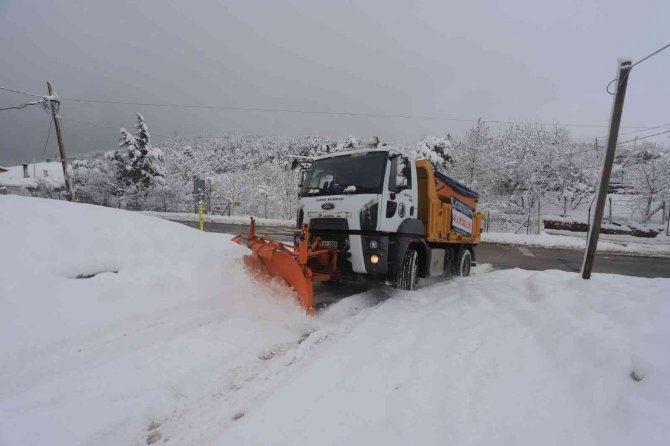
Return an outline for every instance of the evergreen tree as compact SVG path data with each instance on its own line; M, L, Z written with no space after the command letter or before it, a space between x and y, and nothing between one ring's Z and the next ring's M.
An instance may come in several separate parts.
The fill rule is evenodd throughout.
M151 148L150 135L146 124L143 117L140 113L136 113L137 118L136 127L135 125L136 131L135 139L136 141L136 147L141 150L147 150Z
M156 149L151 146L148 128L142 115L137 112L136 132L134 136L124 128L120 129L121 135L118 146L127 150L114 152L110 156L116 168L117 177L123 188L146 189L157 184L162 184L164 175L163 166L163 153L160 149Z

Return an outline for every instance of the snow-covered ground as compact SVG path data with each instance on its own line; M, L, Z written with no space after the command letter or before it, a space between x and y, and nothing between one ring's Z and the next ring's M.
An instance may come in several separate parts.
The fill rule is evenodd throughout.
M431 283L416 292L398 292L382 287L344 299L308 319L292 300L290 291L278 283L261 284L246 275L240 258L246 251L224 235L203 233L178 224L127 211L49 200L8 196L0 200L0 445L237 444L667 444L670 439L670 362L666 342L670 333L670 281L597 274L588 282L566 272L493 271L480 267L474 277Z
M386 301L345 336L325 349L320 357L258 408L222 435L220 444L251 445L367 445L372 444L395 445L499 445L607 445L666 444L670 441L670 358L666 342L670 332L670 281L665 279L642 279L598 274L590 281L582 281L577 275L558 271L536 272L516 270L489 273L439 284L415 293L401 293Z
M483 243L494 243L510 245L518 245L535 246L549 248L584 249L586 244L586 233L578 233L566 231L550 231L554 233L544 232L538 235L534 234L522 234L491 232L483 233L481 238ZM608 252L657 257L670 257L670 238L660 233L656 238L648 239L623 235L600 234L597 250L601 252Z
M103 445L144 444L146 437L157 431L166 439L165 429L146 431L151 424L170 420L172 444L208 444L230 422L236 411L245 409L263 390L262 385L245 388L265 367L260 357L300 342L315 327L294 303L288 290L277 284L261 287L246 275L239 260L246 250L230 242L228 236L202 233L188 227L139 214L95 206L72 204L61 201L6 196L0 198L0 421L0 445ZM86 280L75 277L100 273Z
M198 222L199 218L198 214L192 213L160 212L148 211L141 211L144 214L173 221ZM204 214L203 218L205 222L233 224L243 224L248 225L250 222L250 216L234 216L208 215ZM296 224L295 220L290 220L263 218L254 217L258 226L277 226L293 228Z

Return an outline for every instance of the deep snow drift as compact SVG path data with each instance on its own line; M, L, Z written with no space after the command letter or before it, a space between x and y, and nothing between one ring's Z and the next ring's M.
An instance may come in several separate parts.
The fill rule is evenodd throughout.
M426 286L416 292L397 292L383 287L344 299L309 319L302 314L286 288L276 283L260 285L245 273L239 258L247 251L228 241L230 236L202 233L171 222L119 210L40 199L0 196L0 445L66 445L175 444L179 445L310 444L667 444L670 439L670 359L666 342L670 335L670 280L596 274L590 282L564 272L495 271Z
M125 211L42 199L0 196L0 445L101 445L144 444L150 425L170 419L180 432L172 436L173 444L202 444L212 440L239 410L244 410L261 388L245 389L246 383L261 371L259 357L302 340L314 325L302 313L283 286L260 287L244 273L239 259L246 250L229 242L230 236L202 233L178 224ZM95 277L76 279L98 273ZM163 428L162 438L169 437Z

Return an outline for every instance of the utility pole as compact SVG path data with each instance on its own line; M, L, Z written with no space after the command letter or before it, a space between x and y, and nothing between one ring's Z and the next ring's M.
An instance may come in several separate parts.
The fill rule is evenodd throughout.
M610 121L610 125L607 142L607 148L600 182L599 186L595 211L593 215L593 220L590 222L586 248L582 268L582 279L590 279L596 252L597 246L608 189L609 182L616 149L627 84L632 65L630 60L620 60L619 63L617 80L615 84L617 86Z
M61 162L63 170L66 192L67 201L74 201L74 195L71 182L67 168L68 165L59 120L60 118L57 113L60 104L59 101L49 100L51 109L59 147ZM48 91L50 97L53 96L53 89L51 83L47 81ZM55 104L58 103L58 106Z

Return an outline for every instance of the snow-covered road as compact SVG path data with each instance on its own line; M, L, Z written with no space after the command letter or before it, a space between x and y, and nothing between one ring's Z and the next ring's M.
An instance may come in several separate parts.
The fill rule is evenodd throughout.
M414 444L507 444L522 445L665 444L670 438L670 426L666 421L670 412L669 359L666 340L670 332L669 282L664 279L635 279L619 276L598 275L587 283L571 273L514 270L494 272L430 286L417 293L399 293L382 304L351 332L334 344L289 384L270 397L267 402L223 435L221 444L267 445ZM631 378L631 374L644 378L638 382Z
M173 223L119 210L47 200L0 196L0 445L234 444L667 444L670 434L666 421L670 416L670 365L666 341L670 333L670 280L597 275L589 282L565 272L483 271L470 278L433 283L412 294L379 287L341 300L311 318L304 316L283 284L259 284L246 274L239 259L246 251L219 234L204 234Z

